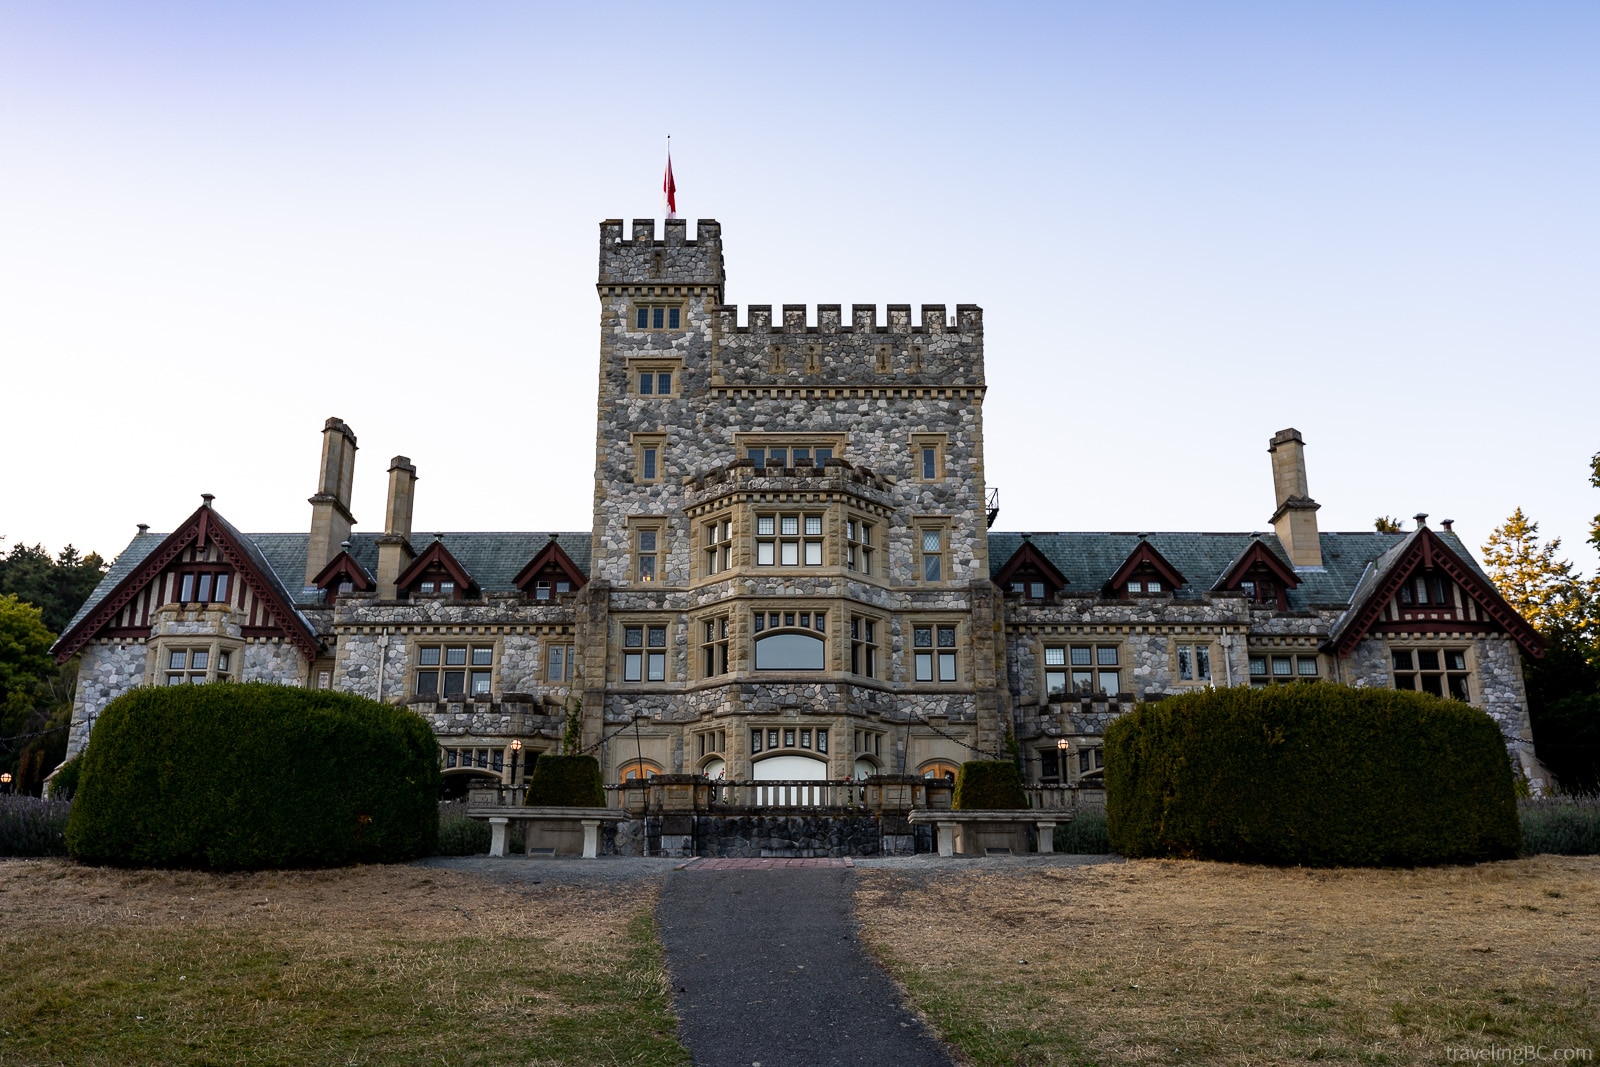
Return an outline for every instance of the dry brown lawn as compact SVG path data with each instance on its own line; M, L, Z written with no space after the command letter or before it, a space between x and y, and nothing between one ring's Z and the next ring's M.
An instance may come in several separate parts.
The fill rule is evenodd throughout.
M683 1063L651 916L656 892L644 886L503 885L459 872L401 866L227 875L86 868L62 860L0 861L0 1064L486 1064Z
M1600 1061L1596 992L1600 977L1600 859L1546 856L1494 864L1415 870L1307 870L1164 861L923 877L864 871L856 899L865 938L940 1033L974 1062L985 1064L1188 1063L1279 1064L1321 1060L1395 1064L1466 1062L1460 1050L1508 1049L1497 1062L1510 1063L1516 1048L1591 1049L1589 1063Z

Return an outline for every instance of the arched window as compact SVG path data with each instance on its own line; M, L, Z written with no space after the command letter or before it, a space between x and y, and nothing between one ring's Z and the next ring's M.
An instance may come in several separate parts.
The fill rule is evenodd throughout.
M756 639L756 670L794 671L799 670L820 671L825 669L826 647L823 638L801 631L788 631L768 634Z
M650 761L633 760L619 767L619 781L624 782L642 777L647 778L656 776L662 773L660 768Z
M941 760L935 760L923 765L920 772L924 778L940 779L951 782L955 781L958 771L956 765L950 762Z

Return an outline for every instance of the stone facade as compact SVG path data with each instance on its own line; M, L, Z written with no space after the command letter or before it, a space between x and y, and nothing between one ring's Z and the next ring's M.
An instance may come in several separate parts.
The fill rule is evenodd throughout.
M1203 687L1307 681L1446 689L1489 711L1535 783L1520 656L1538 646L1501 607L1452 531L1393 534L1318 532L1299 431L1281 430L1268 443L1275 488L1274 534L997 534L984 464L984 313L976 306L851 305L725 306L721 226L703 219L691 241L685 222L600 224L597 432L592 527L581 534L441 534L428 546L411 540L416 465L394 457L382 533L358 531L348 513L357 438L342 420L328 419L309 535L240 535L206 504L174 535L140 534L63 638L60 654L84 654L70 750L81 750L97 711L132 685L241 679L330 687L412 707L434 727L449 778L509 777L515 740L523 762L558 749L569 713L612 781L643 772L746 778L844 778L872 773L947 774L963 760L1020 752L1030 781L1094 784L1105 725L1136 704ZM716 830L721 855L867 847L787 823ZM1445 660L1436 671L1399 669L1411 649ZM626 850L642 831L623 826L610 840Z

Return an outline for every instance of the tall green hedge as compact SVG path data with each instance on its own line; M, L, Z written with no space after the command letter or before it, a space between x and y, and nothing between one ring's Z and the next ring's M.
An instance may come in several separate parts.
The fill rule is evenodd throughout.
M101 714L82 759L81 775L66 835L69 854L82 861L108 864L242 869L327 866L400 861L432 854L438 837L438 747L428 723L411 712L347 694L259 683L135 689L114 701Z
M1513 857L1519 850L1520 835L1510 762L1500 730L1487 714L1464 703L1417 693L1319 683L1261 688L1240 687L1202 691L1140 706L1106 729L1107 826L1112 847L1126 856L1182 856L1231 861L1311 865L1419 865Z
M967 761L960 766L952 794L952 810L1015 810L1027 807L1027 801L1018 767L1012 760L995 761Z
M541 755L535 763L529 782L526 804L532 806L581 807L605 807L606 803L600 766L596 757L585 755L559 756Z

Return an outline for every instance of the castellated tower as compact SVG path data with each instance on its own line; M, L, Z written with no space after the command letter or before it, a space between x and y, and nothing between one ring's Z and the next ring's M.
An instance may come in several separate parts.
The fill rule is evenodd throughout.
M1004 654L994 634L998 601L989 580L981 416L984 391L981 308L923 305L916 324L909 305L889 305L882 323L875 305L826 305L747 308L726 307L720 226L702 219L691 241L684 221L668 220L658 241L653 220L601 223L598 287L601 332L591 579L581 615L587 744L608 735L607 764L621 769L782 779L847 777L867 773L934 773L999 750Z

